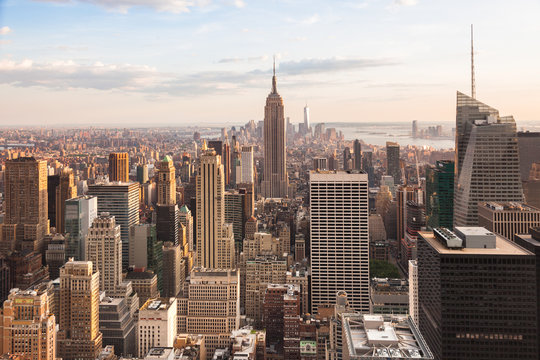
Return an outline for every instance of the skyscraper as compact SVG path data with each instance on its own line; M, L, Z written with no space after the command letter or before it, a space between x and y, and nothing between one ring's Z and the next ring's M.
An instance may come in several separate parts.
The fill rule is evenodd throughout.
M264 128L264 170L262 186L262 193L265 198L283 198L288 196L288 179L286 167L286 135L283 100L277 91L275 71L275 62L274 64L274 71L272 81L272 91L267 97L265 109Z
M514 202L510 203L487 202L478 204L478 225L484 227L488 230L500 235L510 240L514 241L516 234L528 234L531 228L536 228L540 226L540 209L531 206L523 203Z
M435 167L426 167L426 221L428 226L432 228L439 227L453 228L453 216L454 176L454 161L442 161L437 161Z
M175 297L179 294L183 287L186 276L184 259L182 257L181 245L176 245L170 242L165 242L162 249L163 253L163 289L162 296L167 297Z
M98 200L98 213L106 212L115 217L116 224L121 225L122 255L122 263L125 270L129 265L129 228L139 223L139 183L130 183L116 182L110 183L90 185L88 191L88 195L97 196Z
M65 233L65 217L66 201L73 198L77 196L77 188L74 182L73 171L70 169L63 169L60 175L59 184L56 189L56 233Z
M400 147L398 143L392 142L386 142L387 168L387 175L394 177L394 184L400 184L401 182L400 156Z
M362 150L361 143L357 138L354 142L353 146L354 156L354 169L357 170L362 170Z
M540 163L540 132L531 132L527 131L525 132L518 132L517 135L520 159L520 169L521 177L522 181L528 180L531 169L533 163Z
M179 223L185 226L186 238L189 247L189 251L194 251L194 240L193 217L189 209L185 204L180 208L179 215Z
M148 177L148 165L146 164L140 164L142 165L137 165L136 172L137 170L137 182L142 185L143 184L147 182L148 182L149 178Z
M478 203L485 201L523 201L523 193L519 167L519 157L515 122L512 116L500 117L498 111L484 104L473 98L459 92L457 96L456 135L456 183L454 205L454 226L468 226L477 225L478 217Z
M68 258L72 257L76 260L84 260L86 255L86 237L88 233L88 230L97 216L97 197L93 196L81 195L81 196L67 200L66 199L65 216L65 232L70 234L67 240L66 249L66 257Z
M351 306L358 311L369 311L370 307L369 290L369 247L368 224L368 179L366 173L335 171L317 172L311 171L310 176L310 217L312 278L311 285L312 311L316 313L319 306L334 303L337 291L346 291L349 296Z
M24 240L41 241L44 235L48 233L48 225L47 163L43 160L37 160L32 157L24 157L6 161L4 192L5 196L5 213L4 222L0 227L2 231L0 251L5 254L19 247Z
M176 191L175 170L171 156L165 156L158 164L158 205L172 205L176 204Z
M13 355L17 359L56 360L56 343L55 316L52 312L50 304L52 300L49 296L45 288L37 288L25 290L12 289L9 295L8 300L3 303L3 309L0 315L0 353Z
M207 149L204 143L197 178L196 192L197 230L197 266L205 268L216 268L229 269L234 267L234 237L232 225L225 223L225 196L224 171L221 161L221 157L215 153L214 149Z
M166 156L159 162L158 175L158 199L156 207L156 227L158 239L161 241L169 241L178 244L178 208L176 204L176 187L175 170L171 156Z
M129 157L128 153L116 152L118 153L111 153L109 156L109 167L108 171L109 177L109 181L114 182L112 181L129 182Z
M75 261L71 259L60 269L60 295L58 345L58 357L68 360L94 360L102 349L102 335L99 329L99 272L93 272L92 261Z
M252 184L254 181L254 169L253 150L253 146L242 146L241 151L241 178L239 181L237 178L237 184Z
M455 227L455 233L443 228L437 228L430 232L420 232L418 240L418 305L420 330L436 360L467 359L538 359L538 326L537 277L536 255L510 241L479 227Z
M310 110L306 103L304 110L304 129L306 133L309 133L310 131Z

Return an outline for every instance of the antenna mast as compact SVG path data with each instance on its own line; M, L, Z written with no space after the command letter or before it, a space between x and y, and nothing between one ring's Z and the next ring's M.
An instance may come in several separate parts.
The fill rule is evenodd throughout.
M474 53L473 34L473 24L471 24L471 95L474 100L476 97L475 79L474 60Z

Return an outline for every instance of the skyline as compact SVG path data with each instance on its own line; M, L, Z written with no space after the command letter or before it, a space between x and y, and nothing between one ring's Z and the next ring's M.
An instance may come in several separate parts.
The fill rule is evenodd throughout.
M75 125L142 126L146 125L177 126L243 123L264 118L264 98L271 90L272 54L277 56L277 76L286 105L285 113L294 124L302 122L305 102L311 109L311 122L358 122L418 120L422 123L448 122L454 119L456 90L470 93L470 23L475 24L475 58L477 99L500 108L502 115L514 115L518 124L537 119L532 105L540 93L536 63L540 58L540 50L530 46L540 28L534 16L540 9L540 5L530 0L509 4L503 1L458 2L451 9L442 2L406 0L341 1L337 2L279 1L261 4L245 1L226 1L64 0L16 1L0 1L0 87L3 125L21 126L38 125L56 126ZM134 4L151 4L146 6L129 6Z

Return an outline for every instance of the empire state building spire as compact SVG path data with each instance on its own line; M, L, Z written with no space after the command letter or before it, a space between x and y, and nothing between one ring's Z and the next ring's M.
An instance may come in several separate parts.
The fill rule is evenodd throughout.
M277 94L277 88L275 72L275 57L274 55L273 65L273 69L272 86L272 94Z

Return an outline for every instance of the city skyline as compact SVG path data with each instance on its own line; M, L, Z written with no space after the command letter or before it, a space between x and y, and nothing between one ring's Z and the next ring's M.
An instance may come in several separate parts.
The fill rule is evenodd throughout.
M540 52L530 47L540 29L534 17L540 6L530 0L517 3L493 2L457 3L453 7L416 0L345 1L326 3L276 1L270 4L258 4L248 1L207 1L190 3L182 1L75 1L4 1L0 5L0 88L5 95L0 102L4 110L3 123L7 125L136 125L153 124L179 126L192 124L243 123L251 119L262 120L262 96L267 95L272 55L276 54L282 95L288 100L285 114L294 123L302 123L304 103L311 107L311 123L336 121L353 122L412 120L439 122L453 120L456 90L468 92L470 88L469 59L469 24L475 23L475 54L477 98L485 103L496 103L503 113L513 113L519 123L537 118L532 105L540 90L534 76ZM508 26L499 27L489 19L502 17Z

